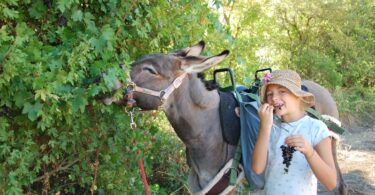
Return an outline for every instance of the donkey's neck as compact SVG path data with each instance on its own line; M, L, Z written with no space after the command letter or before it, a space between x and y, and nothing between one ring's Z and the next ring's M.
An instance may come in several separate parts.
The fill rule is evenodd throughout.
M209 130L211 134L220 129L219 110L219 103L220 99L217 90L209 91L207 90L201 80L194 75L189 75L189 78L185 78L182 85L174 93L173 97L166 104L164 108L167 117L180 139L188 146L194 147L198 142L204 139Z
M220 99L217 90L208 91L200 80L194 74L189 81L185 80L178 90L176 90L172 98L166 102L164 110L168 119L178 136L185 144L187 151L187 161L192 170L189 181L192 192L201 190L217 173L228 160L233 156L235 148L224 141L220 124L219 109L219 105Z

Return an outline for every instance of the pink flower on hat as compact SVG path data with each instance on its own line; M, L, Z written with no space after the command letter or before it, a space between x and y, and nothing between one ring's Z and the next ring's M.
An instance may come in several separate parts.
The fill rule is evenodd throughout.
M269 72L267 72L262 79L262 82L265 83L270 81L272 77L272 74Z

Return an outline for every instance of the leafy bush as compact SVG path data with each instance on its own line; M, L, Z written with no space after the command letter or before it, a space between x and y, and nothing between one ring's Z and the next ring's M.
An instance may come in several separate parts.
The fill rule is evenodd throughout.
M369 125L371 128L374 124L375 102L375 90L370 88L352 88L348 89L344 88L337 88L333 93L335 99L340 113L340 118L355 118L355 121L347 121L349 123L354 122L358 125L363 126Z
M151 135L147 130L153 125L146 123L142 130L132 131L129 126L129 117L123 109L116 106L104 106L98 98L100 94L110 92L115 78L126 79L117 66L121 63L129 63L141 55L185 47L204 38L204 32L217 21L217 17L209 12L208 6L200 1L152 2L147 0L135 1L110 0L106 1L48 0L24 1L13 0L0 2L0 165L0 194L47 193L72 193L81 194L93 192L116 194L144 192L138 169L138 157L145 157L146 170L148 174L152 171L154 161L150 156L156 158L154 149L144 141L156 136L159 142L158 134L159 128L154 125L155 132ZM103 72L107 73L100 83L95 81ZM165 190L163 186L155 188L156 183L151 183L152 188ZM138 147L142 152L138 156L134 153ZM150 181L164 183L159 178ZM135 139L140 143L136 146L132 146ZM166 160L156 161L164 164Z

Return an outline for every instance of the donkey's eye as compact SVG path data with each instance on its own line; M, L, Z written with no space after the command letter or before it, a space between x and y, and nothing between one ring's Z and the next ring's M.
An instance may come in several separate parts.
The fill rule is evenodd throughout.
M152 74L158 74L154 67L152 66L144 66L143 69L145 71L147 71Z

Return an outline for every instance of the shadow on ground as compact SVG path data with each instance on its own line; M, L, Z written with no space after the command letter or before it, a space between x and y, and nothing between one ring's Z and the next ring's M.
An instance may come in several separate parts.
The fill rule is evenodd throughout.
M343 175L345 181L348 186L349 192L349 194L358 195L358 194L363 195L374 195L375 193L375 186L369 183L361 170L353 170L348 173L344 174ZM357 182L360 181L362 182Z

